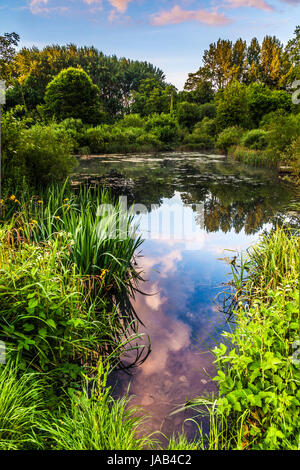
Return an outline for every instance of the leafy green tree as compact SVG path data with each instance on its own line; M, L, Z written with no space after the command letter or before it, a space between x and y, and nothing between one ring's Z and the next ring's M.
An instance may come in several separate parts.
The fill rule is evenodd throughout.
M263 39L260 56L260 78L261 82L273 89L280 88L286 84L288 77L291 72L291 65L286 54L284 53L283 46L279 40L274 36L267 36Z
M252 83L247 89L247 99L249 106L250 116L253 123L255 127L257 127L264 115L268 114L279 109L290 111L291 107L291 95L283 90L271 90L267 87L262 84Z
M214 93L212 85L209 81L202 81L195 78L189 78L186 83L184 91L178 93L178 101L184 101L194 103L201 105L212 101L214 97Z
M162 113L170 113L174 104L174 98L176 95L176 87L169 85L162 85L156 78L147 78L142 80L138 91L133 94L133 102L131 108L131 112L140 114L142 116L148 116L155 113L161 114Z
M16 51L15 52L15 48L18 44L20 39L19 35L13 32L14 33L4 33L3 37L0 34L0 79L10 82L12 75L12 66Z
M247 68L246 72L245 81L248 84L255 82L257 82L259 78L260 58L261 48L257 38L253 38L251 41L249 46L247 50Z
M247 87L237 81L233 81L230 85L229 84L219 96L217 102L217 124L219 129L223 129L234 126L248 127L251 122L249 116L249 107L247 99Z
M52 116L61 121L68 118L81 119L83 123L96 124L104 120L104 114L101 110L99 97L100 92L97 86L93 84L92 79L81 69L69 68L59 73L47 86L45 97L45 101L47 113Z
M294 34L294 38L287 42L286 51L290 59L294 66L300 66L300 25L298 25L295 30Z
M107 56L93 47L78 47L72 43L66 46L53 45L44 47L41 51L37 47L21 49L16 55L14 61L15 77L24 88L24 97L28 108L42 104L43 99L48 83L63 70L70 67L81 68L87 73L100 90L100 100L104 110L113 118L128 111L132 93L138 90L142 80L149 78L154 78L162 85L165 78L163 71L147 62L134 61L114 56Z
M177 116L179 124L183 127L187 127L190 131L196 123L200 120L200 110L198 105L193 103L185 102L183 102L178 104L177 111Z

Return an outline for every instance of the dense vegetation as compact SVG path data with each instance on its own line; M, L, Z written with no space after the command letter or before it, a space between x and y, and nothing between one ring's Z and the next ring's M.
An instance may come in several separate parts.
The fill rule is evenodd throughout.
M4 177L8 185L10 180L45 183L64 178L73 170L76 161L67 155L76 154L128 152L142 152L177 149L194 150L215 150L227 153L236 159L257 166L287 166L298 179L300 168L299 158L300 132L299 97L293 87L294 81L300 77L299 51L300 47L300 30L297 26L294 37L284 47L276 37L266 36L261 44L254 38L249 45L241 39L234 43L220 39L204 53L202 67L188 78L184 91L178 92L175 87L165 82L163 72L150 64L105 56L94 48L78 48L74 46L49 46L42 50L22 48L17 54L14 49L20 38L14 33L0 36L0 76L6 79L8 86L3 129Z
M94 199L90 193L75 198L65 188L55 188L43 195L44 199L18 200L13 195L5 203L6 213L0 236L1 281L0 290L1 315L0 339L6 343L9 362L0 367L0 449L128 449L157 448L159 442L141 433L142 418L140 412L128 406L129 397L113 400L107 381L109 370L118 363L127 343L134 346L136 336L134 314L120 298L126 296L122 283L133 283L137 276L131 261L136 245L128 241L100 242L98 261L90 259L93 251L79 252L80 240L89 240L87 232L98 222L93 218L84 226L79 222L84 211L76 211L80 205ZM219 396L212 400L200 398L186 405L210 416L211 425L209 436L200 431L200 438L190 443L184 435L170 439L168 449L300 449L299 422L299 371L294 348L298 335L299 289L298 235L283 228L270 233L249 250L248 257L233 267L233 283L236 290L234 307L235 327L232 333L224 332L224 341L213 350L218 368L215 379L219 384ZM74 232L71 221L76 218L80 228ZM108 202L106 193L97 196Z
M254 38L249 46L241 39L234 43L220 40L204 53L203 66L188 78L184 92L165 82L163 71L148 63L108 57L93 48L78 48L74 45L14 50L20 39L16 33L0 35L0 75L8 83L7 98L2 125L3 162L3 198L0 202L0 340L6 344L8 363L0 366L0 449L137 449L159 445L148 436L137 438L142 419L128 405L129 398L113 400L107 381L108 372L120 363L125 348L136 349L136 364L142 356L136 341L139 336L137 315L131 305L140 277L133 258L142 240L118 233L114 239L106 236L121 218L130 232L131 218L122 212L116 200L107 191L84 189L75 194L64 181L76 166L76 154L155 151L176 149L199 150L217 150L252 165L276 166L283 163L291 169L295 182L300 176L300 113L296 98L292 103L293 81L300 78L300 27L285 48L275 37L266 37L261 45ZM251 249L244 264L233 270L236 303L233 312L236 326L233 333L224 333L227 342L214 350L218 371L219 396L212 402L200 398L191 405L209 413L211 421L210 435L191 443L183 435L170 440L169 449L299 449L299 375L292 357L292 346L298 335L298 249L299 235L284 229L279 229L263 238L259 245ZM116 209L108 221L96 213L100 203L112 203Z

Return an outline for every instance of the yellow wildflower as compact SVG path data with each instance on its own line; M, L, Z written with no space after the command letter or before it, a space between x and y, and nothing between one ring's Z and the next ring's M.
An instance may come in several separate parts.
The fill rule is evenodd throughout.
M108 269L104 269L104 271L103 269L100 275L100 279L103 279L105 276L107 272L108 274L109 270Z
M14 201L16 199L15 195L12 195L10 198L10 200Z
M38 200L38 204L43 204L43 201L42 200Z

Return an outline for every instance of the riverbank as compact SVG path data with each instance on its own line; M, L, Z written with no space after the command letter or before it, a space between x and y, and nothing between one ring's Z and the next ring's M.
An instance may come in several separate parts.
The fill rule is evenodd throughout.
M113 400L106 385L107 373L120 363L125 346L138 338L138 323L129 299L134 293L140 276L134 266L134 256L142 240L120 237L116 228L116 239L107 238L108 225L119 227L118 220L129 229L130 218L120 213L117 202L104 190L92 191L85 189L76 194L66 185L53 186L36 196L29 191L8 196L1 202L0 259L1 272L0 291L1 318L0 323L1 359L7 365L0 365L0 450L60 448L58 442L63 442L63 448L91 449L97 447L103 449L125 449L140 448L145 441L134 436L139 421L126 407L128 399ZM115 210L108 221L96 216L99 204L111 204ZM83 434L73 437L74 427ZM67 425L63 430L58 427L63 422Z
M213 351L218 369L217 375L214 379L219 385L218 395L214 400L196 399L190 406L209 416L211 424L210 434L202 437L199 447L214 450L300 450L300 419L299 326L299 233L277 228L276 230L263 236L260 242L249 249L247 258L241 259L239 265L232 265L233 285L236 290L234 306L231 319L234 321L233 332L223 332L223 340Z
M0 300L1 312L0 340L6 344L8 364L0 367L0 443L1 449L123 449L158 448L158 442L142 434L143 411L130 407L129 397L112 398L106 377L120 360L126 344L139 336L138 327L130 302L124 301L135 288L139 276L133 261L139 241L106 241L92 236L99 221L94 213L100 202L113 203L118 217L118 207L105 191L74 194L67 186L53 187L37 196L27 193L12 195L3 200L0 254L1 268ZM298 282L299 268L298 251L299 235L281 228L265 236L255 248L250 249L248 259L232 265L236 304L233 313L236 327L233 332L224 333L224 340L213 351L218 369L215 381L219 387L219 393L214 400L198 399L192 405L207 410L211 423L210 434L190 441L183 435L171 438L164 448L173 449L299 449L299 374L293 346L298 337ZM240 276L241 266L250 273L247 279ZM103 234L107 227L101 226Z

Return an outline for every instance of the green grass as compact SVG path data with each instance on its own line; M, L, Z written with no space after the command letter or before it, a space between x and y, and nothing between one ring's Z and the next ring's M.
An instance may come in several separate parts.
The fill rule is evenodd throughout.
M0 450L34 449L38 447L38 439L36 434L38 430L38 426L43 417L42 406L43 402L44 384L41 379L37 374L30 373L20 374L19 369L17 364L10 362L5 366L0 366Z
M97 380L88 387L88 381L80 392L74 393L69 406L63 406L58 417L51 415L48 421L41 426L42 431L49 441L50 449L61 450L140 450L154 444L148 436L142 435L142 427L144 420L141 416L140 410L129 406L130 399L126 396L116 400L112 398L109 387L107 387L107 375L109 371L109 364L105 368L100 360L98 371ZM137 437L138 432L143 437Z

